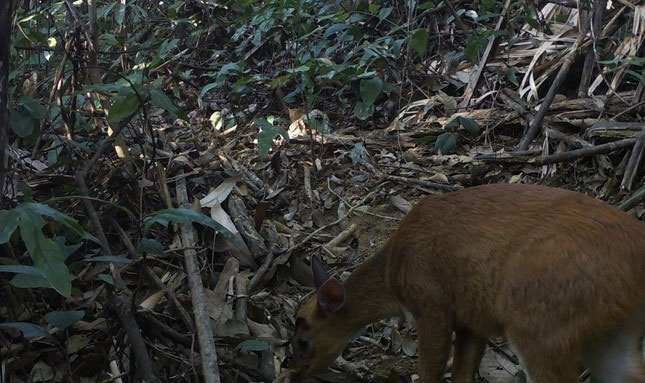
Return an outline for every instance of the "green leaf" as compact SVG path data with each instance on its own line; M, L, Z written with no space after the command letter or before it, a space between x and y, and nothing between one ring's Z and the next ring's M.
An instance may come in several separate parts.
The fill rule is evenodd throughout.
M533 28L537 30L541 29L540 28L540 25L538 21L535 18L531 17L527 17L526 20L527 24Z
M464 56L469 62L473 63L477 62L481 48L486 44L487 40L479 35L472 35L468 40L465 48L464 49Z
M83 261L88 262L109 262L113 263L130 264L134 261L128 258L127 258L115 256L97 256L93 257L90 257L83 260Z
M26 205L39 205L37 204L24 204L19 207L20 217L19 221L20 233L24 243L34 263L34 266L41 272L43 277L48 281L55 290L65 297L69 297L71 293L71 283L73 276L66 265L60 248L53 240L49 239L43 234L42 229L45 223L41 216L34 209L28 208L20 208Z
M0 329L4 328L9 329L18 330L22 332L23 336L27 338L42 337L49 337L50 335L48 331L42 327L31 323L23 322L8 322L4 323L0 323Z
M411 49L419 56L423 56L427 48L428 40L428 30L424 28L420 28L412 32L408 43Z
M368 105L372 105L376 101L382 90L383 86L383 82L379 77L374 77L370 79L364 79L360 81L360 91L362 100L364 104Z
M65 260L83 245L83 243L74 244L68 247L65 243L65 237L61 236L57 236L53 239L61 249L63 257Z
M516 71L514 68L510 67L508 67L506 71L506 76L509 81L514 85L518 86L519 84L519 82L516 75Z
M363 104L365 103L358 101L360 102L357 102L354 108L354 115L358 118L362 120L364 120L372 116L374 112L375 108L373 104L371 105Z
M0 210L0 245L8 242L12 234L18 226L19 218L19 213L14 209L10 210Z
M31 117L20 112L15 110L10 110L10 126L12 131L18 136L22 138L28 137L33 133L34 129L34 121Z
M170 222L179 223L196 223L213 228L232 240L236 244L243 249L248 250L245 243L229 230L219 223L203 214L190 209L180 208L170 208L157 211L144 218L144 225L146 232L152 224L159 223L165 226Z
M83 239L92 241L100 245L100 241L95 236L84 230L77 220L46 205L33 202L23 204L18 208L32 211L33 213L49 217L62 224Z
M639 73L635 71L627 69L629 70L624 71L631 76L636 80L639 82L644 83L645 83L645 77L644 77Z
M475 136L479 134L480 130L480 128L476 121L472 119L465 117L459 116L458 119L460 123L470 135Z
M188 120L186 113L181 109L177 107L167 95L162 91L156 88L152 88L148 91L150 92L151 102L154 106L161 108L165 110L170 114L173 119L177 119L180 118L186 121Z
M498 1L496 0L483 0L482 3L484 9L488 11L489 11L493 10L498 3Z
M155 239L147 238L142 238L139 244L138 252L141 252L155 254L163 255L165 251L165 246L161 243Z
M395 41L394 42L391 49L393 55L395 59L399 59L401 54L401 49L406 40L404 39L399 39Z
M35 276L43 276L36 268L32 266L20 265L0 265L0 273L14 273Z
M385 19L390 15L393 10L393 8L391 7L385 7L387 8L382 8L379 13L379 20L381 20L381 21Z
M231 72L239 72L243 71L244 66L243 63L239 63L233 62L235 63L228 63L222 66L217 76L219 77L223 75L227 75Z
M9 281L10 285L11 285L17 288L33 289L36 288L53 288L51 285L44 277L24 274L17 274Z
M108 274L100 274L96 277L101 280L111 285L114 285L114 280L112 276Z
M436 8L436 4L433 2L423 2L425 3L421 3L418 7L419 10L424 10Z
M37 119L41 119L45 118L48 114L48 110L43 106L42 106L38 100L32 98L24 97L17 101L20 106L26 110L31 118Z
M108 122L111 124L117 124L122 121L134 114L138 109L141 105L140 100L138 95L133 93L119 99L108 109Z
M364 143L358 142L360 143L356 143L350 153L350 157L354 166L358 163L362 154L364 149L363 144Z
M437 139L435 143L435 147L439 150L440 154L446 154L450 152L456 145L457 139L457 134L453 133L443 133L437 137Z
M43 316L46 322L62 331L68 327L81 320L85 316L85 312L82 310L72 310L68 311L53 311L48 313Z
M444 130L448 132L456 132L460 125L460 122L458 118L455 118L450 121L444 126Z
M237 349L245 351L265 351L270 349L270 346L268 342L260 340L245 340L237 345L236 348Z
M351 25L343 23L338 23L340 24L335 24L331 26L327 29L323 35L323 38L327 39L336 33L344 30L348 28Z
M273 147L274 143L273 140L279 136L281 136L288 141L289 137L287 132L279 126L274 125L265 119L257 119L253 121L262 128L257 137L258 141L258 149L260 153L261 157L265 158L269 151Z
M200 93L199 97L202 98L203 98L206 93L212 89L215 88L220 85L218 82L212 82L203 87L202 91Z

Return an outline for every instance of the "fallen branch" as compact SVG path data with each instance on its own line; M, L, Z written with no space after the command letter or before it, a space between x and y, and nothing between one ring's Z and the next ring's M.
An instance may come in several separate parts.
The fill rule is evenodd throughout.
M220 381L216 349L208 311L207 300L201 278L199 266L194 248L195 244L194 235L194 229L191 223L180 223L181 235L181 242L184 249L184 257L185 269L190 289L198 341L199 341L200 353L202 364L203 382L210 383L219 383ZM180 207L190 208L185 179L181 178L176 184L177 199Z
M621 184L621 188L628 190L632 189L632 185L638 171L645 149L645 127L643 127L641 132L633 148L627 165L625 171Z
M141 331L132 313L131 300L127 286L121 277L119 272L114 263L110 263L109 267L114 283L114 289L108 289L111 294L112 305L127 334L134 357L135 361L137 375L143 380L148 383L153 383L158 381L153 372L153 369ZM98 214L89 198L83 198L83 202L89 219L96 234L100 242L104 256L112 256L112 252L107 239L104 233ZM77 173L76 181L82 196L89 197L89 191L85 181L85 177L91 168L92 163L88 162L82 171ZM98 159L95 154L94 159Z
M563 63L551 86L541 104L538 112L531 122L527 131L520 141L519 148L521 150L527 150L529 146L538 134L542 125L542 123L551 105L560 86L565 79L573 62L575 57L578 55L578 51L585 38L590 25L586 23L580 32L570 51L565 58Z
M519 151L506 153L481 155L475 158L475 160L490 163L520 164L525 163L539 165L544 165L561 162L566 162L596 155L603 154L633 146L636 141L635 137L595 146L587 147L547 156L534 156L538 151L533 150L527 151Z
M423 180L418 179L399 176L389 175L385 175L383 178L390 181L399 182L410 184L426 188L429 188L446 191L455 191L461 189L462 187L458 185L449 185L438 183L433 181Z
M619 206L619 208L625 211L627 211L634 207L640 203L645 200L645 185L644 185L636 192Z
M527 162L538 165L543 165L561 162L566 162L592 156L611 152L628 147L633 146L636 140L632 138L622 140L599 145L565 152L547 156L540 157L533 159L531 159Z

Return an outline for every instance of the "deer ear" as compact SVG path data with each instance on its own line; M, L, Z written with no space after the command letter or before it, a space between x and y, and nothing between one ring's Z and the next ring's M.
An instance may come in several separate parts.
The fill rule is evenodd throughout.
M317 291L317 300L321 309L328 314L335 312L343 306L345 302L345 291L341 282L334 278L331 278L323 266L320 258L314 255L311 259L312 272L314 281L314 284Z
M317 289L317 298L319 306L328 314L330 314L340 309L345 304L345 291L341 282L334 278L330 278Z
M319 257L315 255L312 255L311 260L311 265L315 288L318 290L320 289L322 285L330 279L330 277L326 270L325 270Z

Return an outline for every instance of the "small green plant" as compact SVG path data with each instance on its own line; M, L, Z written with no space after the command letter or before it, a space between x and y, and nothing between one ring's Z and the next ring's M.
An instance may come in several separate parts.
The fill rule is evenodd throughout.
M480 131L479 125L473 120L469 118L459 116L454 119L444 126L445 133L443 133L436 138L435 145L440 154L446 154L451 152L456 146L460 137L459 128L463 127L468 134L472 136L477 136Z

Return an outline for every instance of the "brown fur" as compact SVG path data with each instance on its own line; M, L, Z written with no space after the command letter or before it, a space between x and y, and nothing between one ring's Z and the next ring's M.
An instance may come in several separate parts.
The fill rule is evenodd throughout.
M440 383L449 354L453 330L456 334L452 382L472 383L488 338L504 334L516 347L534 383L576 383L581 367L585 365L607 382L645 383L645 368L639 349L645 326L645 225L615 208L582 194L559 189L525 185L496 184L469 188L458 192L425 197L407 215L382 249L356 269L344 283L344 304L338 309L326 310L315 295L299 310L293 345L299 367L306 372L320 371L330 365L354 333L367 323L408 311L415 317L419 336L419 374L423 383Z

